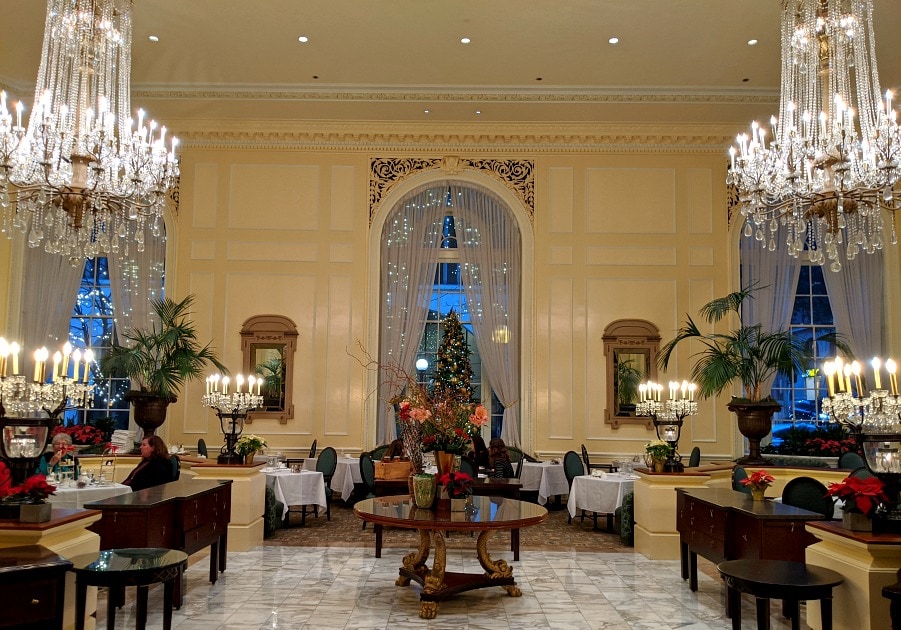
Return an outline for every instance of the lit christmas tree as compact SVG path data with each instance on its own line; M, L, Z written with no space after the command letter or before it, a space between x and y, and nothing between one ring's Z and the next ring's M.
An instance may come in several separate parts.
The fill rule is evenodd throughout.
M472 395L472 371L469 358L470 352L466 342L463 328L456 313L452 310L443 322L443 336L441 344L438 350L437 362L434 375L434 398L439 399L452 400L463 403L470 403Z

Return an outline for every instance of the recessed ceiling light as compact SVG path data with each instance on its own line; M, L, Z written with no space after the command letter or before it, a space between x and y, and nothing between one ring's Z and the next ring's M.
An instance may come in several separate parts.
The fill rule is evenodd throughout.
M471 43L471 39L468 37L464 37L459 41L463 44L467 44Z
M754 46L758 44L758 40L756 39L751 39L746 43L750 46Z
M159 37L155 35L151 35L147 38L152 42L157 42L159 41Z
M481 113L481 111L480 110L476 110L475 113L476 115L480 115Z
M309 40L307 36L299 36L297 40L301 43L307 43Z
M617 37L612 37L608 39L608 43L612 45L615 45L619 43L619 38Z
M429 109L425 109L424 112L425 114L429 114L430 112L430 110Z

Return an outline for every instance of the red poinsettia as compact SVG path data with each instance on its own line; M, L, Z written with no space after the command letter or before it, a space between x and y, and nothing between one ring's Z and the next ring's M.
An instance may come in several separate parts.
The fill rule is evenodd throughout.
M756 489L764 489L770 486L775 480L775 478L764 470L759 470L752 473L746 478L741 480L741 483L746 486Z
M44 503L49 495L55 494L56 486L47 483L46 478L43 474L37 474L26 479L21 485L9 488L3 500L8 502L37 503Z
M455 471L441 475L438 479L438 484L444 486L450 498L463 498L467 496L471 493L471 488L473 481L472 477L468 474L463 472Z
M86 424L75 424L71 425L65 425L57 426L50 435L54 436L61 433L67 433L72 439L73 443L81 445L98 445L104 442L105 435L103 431L92 425Z
M863 513L867 518L871 518L877 507L881 504L889 502L889 498L885 492L885 485L878 477L870 477L865 479L849 476L841 482L830 484L826 494L843 500L843 511Z

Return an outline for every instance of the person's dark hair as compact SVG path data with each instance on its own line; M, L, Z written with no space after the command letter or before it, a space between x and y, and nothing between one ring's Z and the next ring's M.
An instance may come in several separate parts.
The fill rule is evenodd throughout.
M490 461L488 449L481 435L477 434L472 436L472 453L470 458L477 467L488 468Z
M504 461L511 462L510 457L503 439L499 438L493 438L489 443L489 468L494 469L496 461Z
M152 447L152 451L150 459L162 458L163 459L169 459L169 454L167 445L160 437L154 434L145 438L148 444Z
M404 446L403 441L400 437L391 442L384 456L389 458L400 457L404 456Z

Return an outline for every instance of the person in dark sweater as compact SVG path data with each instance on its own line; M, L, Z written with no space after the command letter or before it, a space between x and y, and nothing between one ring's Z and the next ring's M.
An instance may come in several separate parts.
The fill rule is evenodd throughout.
M504 441L500 438L494 438L489 443L489 466L491 477L498 477L511 478L515 476L511 460Z
M485 443L483 438L478 434L472 436L472 449L469 454L469 458L478 472L479 469L488 469L490 460L488 448Z
M142 440L140 448L142 460L122 483L129 486L135 491L174 481L175 476L173 463L170 459L168 449L165 443L159 436L151 435Z

